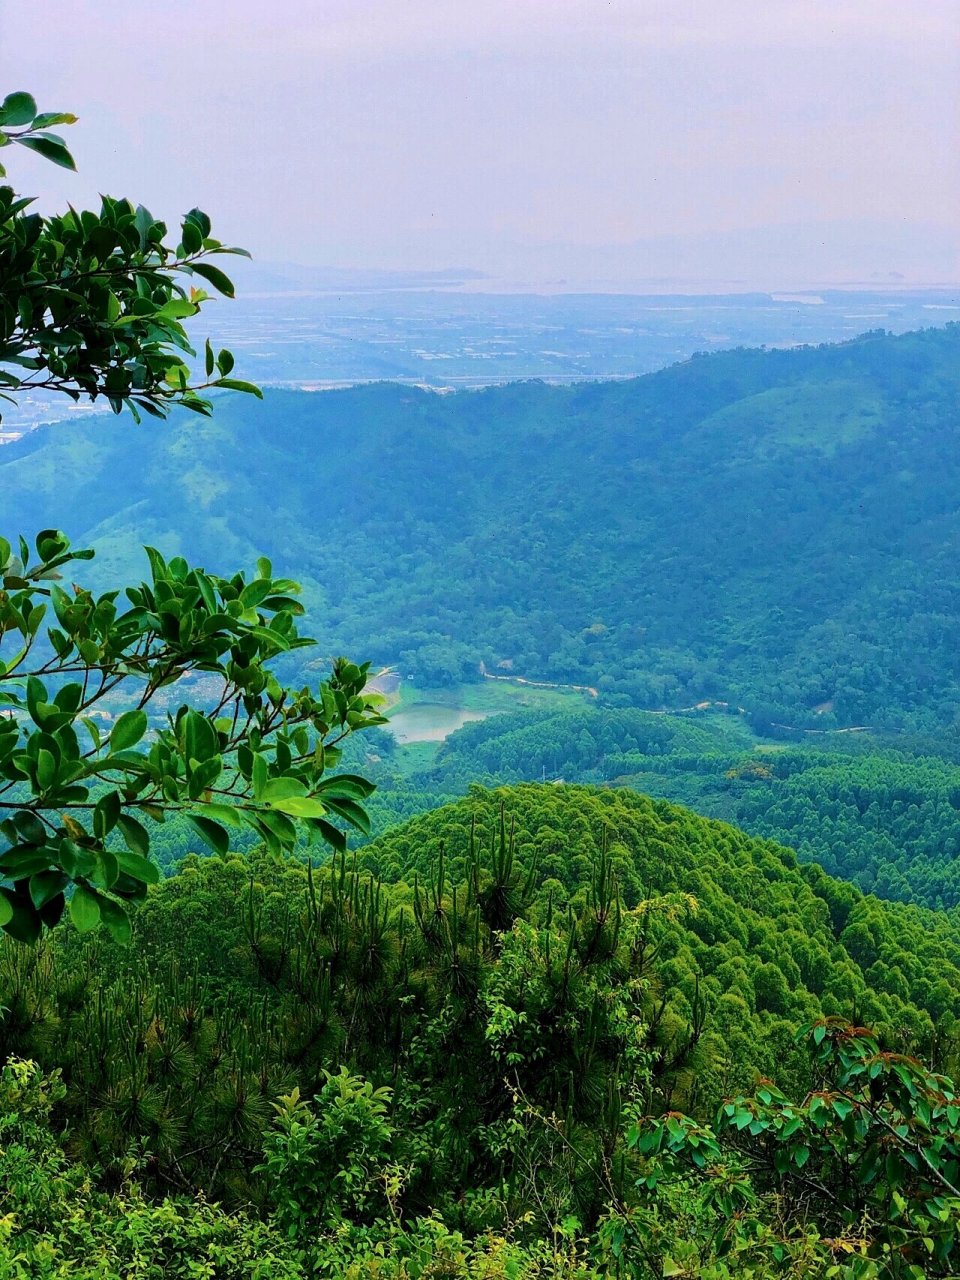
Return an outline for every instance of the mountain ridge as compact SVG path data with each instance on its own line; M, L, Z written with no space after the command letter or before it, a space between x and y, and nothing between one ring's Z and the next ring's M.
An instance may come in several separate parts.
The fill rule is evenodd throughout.
M479 666L509 659L519 674L594 685L617 705L682 705L704 697L764 705L787 723L832 702L838 723L948 725L960 711L960 583L951 549L960 535L954 410L960 393L960 324L893 337L874 332L842 344L782 351L740 350L699 357L639 379L560 388L527 382L446 396L386 383L321 394L269 391L265 406L224 398L212 423L175 422L146 430L100 420L40 428L0 452L7 534L61 522L63 485L71 483L70 536L99 547L95 578L102 585L141 571L131 549L142 542L203 559L215 570L266 552L283 571L304 580L320 645L398 664L427 684L478 678Z

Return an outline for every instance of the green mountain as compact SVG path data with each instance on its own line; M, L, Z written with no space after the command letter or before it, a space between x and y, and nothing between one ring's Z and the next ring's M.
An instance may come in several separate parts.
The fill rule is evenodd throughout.
M760 727L777 723L942 727L960 712L960 516L956 408L960 385L960 325L894 337L871 333L846 344L786 351L741 350L699 358L638 380L557 388L531 383L447 396L384 384L325 394L271 392L264 404L225 398L211 424L182 419L151 427L90 420L37 430L0 453L5 533L66 522L72 538L98 546L101 583L136 571L135 547L143 541L199 557L216 570L266 552L280 569L307 581L321 645L393 663L429 684L477 678L480 662L530 677L593 684L613 705L678 706L707 697L743 704Z
M269 1099L296 1086L309 1097L339 1065L398 1089L398 1118L425 1203L499 1173L484 1148L483 1127L499 1115L503 1065L497 1038L516 1039L525 1087L545 1105L559 1105L573 1086L575 1107L584 1118L606 1115L605 1087L623 1065L611 996L640 1001L634 1011L662 1101L709 1115L724 1093L752 1086L758 1072L803 1089L808 1057L793 1039L798 1025L826 1014L874 1025L887 1047L913 1051L942 1069L956 1067L960 1010L960 929L948 916L872 898L810 866L798 866L792 852L666 802L589 787L527 784L491 791L476 786L465 799L402 824L361 851L356 864L328 865L308 876L303 864L263 854L195 859L153 889L135 917L132 948L65 930L52 935L42 958L8 939L0 941L6 1012L0 1026L0 1051L62 1068L69 1095L63 1110L76 1151L119 1163L138 1136L157 1154L149 1176L174 1183L185 1168L209 1185L247 1195L258 1144L271 1118ZM596 986L581 1043L560 1017L574 1015L572 975ZM509 1000L526 1017L492 1030ZM441 1147L427 1158L422 1135L433 1134ZM614 1019L604 1033L594 1020Z
M780 1074L791 1052L788 1027L825 1012L881 1025L894 1040L910 1025L913 1048L919 1049L924 1036L948 1035L960 1008L960 925L945 914L877 899L825 874L819 866L799 864L793 851L667 802L621 790L554 784L523 784L489 791L475 785L464 799L407 821L359 851L360 864L389 880L430 877L442 853L451 883L466 879L470 829L474 816L489 834L501 800L515 826L519 860L536 867L539 884L552 884L560 902L587 884L603 846L611 853L626 908L658 896L673 895L680 908L652 921L650 930L659 947L658 979L675 1014L688 1018L698 983L709 1009L708 1027L717 1053L730 1051L743 1069ZM932 1025L908 1012L907 1005L927 1011ZM687 910L685 894L696 902Z
M639 1222L659 1252L727 1237L732 1212L681 1165L676 1191L648 1181L659 1166L636 1147L638 1115L709 1122L726 1095L773 1088L766 1076L801 1098L830 1087L796 1038L797 1026L830 1014L875 1026L885 1070L905 1072L904 1049L941 1071L957 1066L960 1001L960 930L947 916L873 899L811 867L798 867L791 852L665 802L590 787L525 785L471 795L395 829L360 853L315 869L263 853L194 859L151 890L135 917L133 946L60 928L37 950L0 937L0 1057L13 1060L0 1077L3 1106L0 1182L10 1212L6 1235L32 1277L42 1260L106 1255L109 1275L136 1274L149 1258L159 1275L204 1248L216 1275L552 1276L559 1280L595 1280L623 1272L603 1243L610 1223ZM813 1267L807 1244L784 1232L778 1186L758 1160L743 1185L747 1232L773 1222L769 1269L704 1271L717 1277L824 1274L836 1228L835 1196L802 1222L827 1240ZM579 1242L568 1268L537 1249L560 1213ZM630 1273L656 1280L670 1268L638 1265ZM783 1272L786 1249L800 1253L797 1270ZM467 1270L467 1250L492 1257ZM386 1266L394 1253L418 1269Z

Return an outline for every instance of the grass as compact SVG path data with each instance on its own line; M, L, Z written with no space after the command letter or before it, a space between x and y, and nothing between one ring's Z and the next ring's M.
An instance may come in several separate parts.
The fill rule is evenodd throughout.
M401 682L397 695L391 695L389 710L407 709L424 704L447 706L490 714L528 709L532 710L571 709L586 702L584 695L571 690L540 688L510 684L505 681L484 680L439 688L422 687L409 680Z
M413 742L399 745L393 759L399 776L405 781L414 774L431 770L435 763L437 753L441 744L437 742Z

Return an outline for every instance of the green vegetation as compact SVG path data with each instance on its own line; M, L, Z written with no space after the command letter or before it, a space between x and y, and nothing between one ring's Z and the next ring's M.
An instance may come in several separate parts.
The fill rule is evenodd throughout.
M952 732L960 683L956 563L958 462L953 409L960 387L960 325L894 337L870 334L839 346L766 352L741 350L700 358L631 382L559 388L527 383L448 397L386 384L323 394L269 392L264 405L228 397L203 433L176 419L168 431L135 438L117 426L87 422L36 431L3 451L0 474L15 526L56 525L62 474L75 473L71 535L98 549L104 581L130 576L133 548L145 539L162 552L221 567L268 554L281 572L304 582L324 652L363 652L430 687L478 680L481 660L489 671L597 687L608 705L678 708L717 698L745 707L761 732L782 724L824 729L861 724Z
M767 1129L753 1129L756 1160L738 1142L700 1184L688 1139L739 1096L775 1109L812 1088L820 1069L794 1035L799 1024L848 1017L874 1024L883 1051L916 1053L945 1071L956 1066L960 935L945 917L864 897L779 848L669 805L619 791L529 785L494 793L480 790L369 845L355 871L348 857L317 869L274 855L196 859L150 891L135 920L134 947L58 929L33 950L9 940L0 954L5 1013L0 1028L8 1085L49 1099L42 1124L32 1103L12 1107L16 1138L3 1146L0 1179L31 1249L51 1251L64 1273L80 1247L123 1260L144 1235L148 1259L223 1257L224 1275L254 1275L267 1260L294 1275L363 1272L368 1253L386 1255L386 1275L631 1275L803 1274L811 1259L847 1261L833 1239L860 1231L858 1250L881 1255L896 1214L877 1212L912 1174L836 1198L781 1221L803 1163L833 1160L844 1134L794 1128L787 1168L763 1164ZM946 1202L947 1218L926 1232L947 1243L925 1274L944 1275L960 1207ZM682 1141L655 1159L645 1136L683 1111ZM41 1156L46 1198L65 1208L46 1220L36 1204ZM773 1073L785 1093L755 1094L758 1074Z
M167 227L142 207L103 196L100 212L70 210L50 219L29 210L34 201L2 185L0 197L0 382L8 401L23 393L54 391L75 400L104 398L116 414L127 408L138 423L142 411L161 418L176 404L208 416L211 403L198 393L210 387L262 395L254 385L230 378L235 361L230 351L206 349L206 382L194 385L185 355L194 355L181 321L197 314L210 295L202 288L186 288L175 276L196 277L230 298L234 292L230 278L208 259L221 254L249 255L212 238L210 219L201 209L192 209L182 220L180 244L166 245ZM62 138L49 128L76 123L72 113L39 113L32 95L17 91L0 102L0 146L20 145L63 167L76 168Z
M24 943L36 941L44 925L55 926L66 909L80 933L103 925L121 942L131 937L125 903L141 901L160 873L149 859L151 823L183 812L206 845L222 853L230 847L226 826L245 826L275 851L295 845L298 819L310 836L342 848L346 840L336 820L367 831L362 802L373 788L361 777L323 775L340 760L339 743L355 730L380 723L373 700L363 697L367 669L340 659L318 691L283 689L270 664L312 643L297 631L299 584L274 576L269 560L258 558L255 578L220 578L147 548L151 582L103 594L59 584L76 563L93 559L93 550L75 550L55 525L36 534L34 553L22 535L15 546L0 536L0 928ZM193 355L180 321L197 313L207 294L182 289L177 273L200 275L229 296L231 281L205 260L213 254L236 253L210 238L209 219L196 209L186 216L176 250L163 244L167 229L143 208L105 199L100 216L75 211L54 220L25 212L31 203L6 186L0 188L0 384L14 391L45 389L94 400L103 395L117 414L127 407L139 423L138 406L162 419L173 404L207 414L211 407L191 384L181 350ZM2 145L21 145L71 169L74 164L62 140L46 127L74 120L69 114L39 114L30 94L14 93L0 104ZM147 738L160 690L202 672L207 705L178 705ZM207 343L207 386L261 393L227 377L234 360L227 350L216 357ZM59 477L58 501L71 494L69 478Z
M383 386L329 398L276 397L277 422L227 401L216 425L194 437L180 418L143 439L96 424L37 433L3 454L6 518L44 531L0 546L0 1280L198 1279L567 1280L832 1276L842 1280L919 1280L958 1274L960 1239L960 919L958 905L960 774L918 750L928 733L948 752L958 712L953 423L960 327L892 339L876 334L833 348L698 359L635 384L556 391L528 385L446 400ZM208 295L176 283L185 272L231 296L204 213L187 214L177 247L145 209L105 198L100 212L44 219L4 186L0 191L0 383L15 394L38 387L162 417L176 405L209 414L202 389L258 391L232 378L233 356L206 347L199 385L183 325ZM303 656L297 581L275 574L265 549L300 575L321 611L322 652L352 640L402 669L443 690L427 700L449 720L503 710L436 743L399 747L366 689L369 665ZM0 140L73 167L54 125L72 123L17 92L0 103ZM67 501L78 532L98 546L89 589L62 580L82 560L53 518ZM188 553L257 560L254 579L191 567ZM148 581L119 592L136 541L156 535ZM635 789L680 797L752 828L755 836ZM868 719L900 745L839 732L848 719ZM378 837L348 854L345 827L371 836L369 775ZM697 701L696 720L637 708Z
M363 692L367 670L341 659L317 692L283 690L268 664L279 655L310 643L296 631L298 584L273 578L270 563L261 559L255 578L218 579L150 550L151 582L126 590L131 608L118 611L116 590L97 597L75 585L71 595L51 580L77 557L63 536L48 530L37 537L34 564L22 539L19 556L0 538L0 651L6 655L0 670L0 790L0 831L7 845L0 852L0 927L27 943L61 918L69 898L69 917L82 933L103 924L120 940L129 940L131 924L123 903L140 901L160 873L150 858L150 824L183 812L203 844L224 853L230 845L227 827L246 827L274 850L294 847L299 819L310 836L342 848L346 840L335 820L368 830L361 803L373 788L362 777L324 774L340 760L339 743L354 731L383 721ZM182 705L147 737L154 695L195 671L216 677L215 691L206 707ZM106 697L128 697L133 701L108 727L95 719ZM49 602L57 624L41 631Z
M416 810L432 808L437 798L463 794L474 780L490 784L540 779L611 784L670 799L791 847L802 857L880 897L951 909L960 904L960 768L949 760L893 749L866 735L822 735L776 746L757 740L741 717L659 716L631 709L583 707L578 710L502 714L463 728L445 741L432 759L410 759L408 747L371 765L380 787L372 808L377 831ZM919 742L919 751L929 751L930 743Z

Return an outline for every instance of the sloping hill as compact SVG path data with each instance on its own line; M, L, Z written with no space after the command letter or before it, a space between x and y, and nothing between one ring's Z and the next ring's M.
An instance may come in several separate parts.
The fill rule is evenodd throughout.
M616 1018L617 997L636 1002L636 1041L655 1069L665 1101L709 1114L724 1094L753 1086L758 1072L805 1092L810 1062L794 1038L800 1025L831 1013L876 1027L883 1043L952 1072L957 1067L960 1006L960 930L950 916L870 898L814 867L799 867L790 851L664 801L590 787L525 784L491 791L476 786L466 798L400 825L346 861L315 869L263 853L194 859L153 889L135 917L135 945L126 949L97 936L57 931L39 966L33 954L11 942L0 945L0 970L8 1013L0 1024L0 1050L64 1066L72 1092L70 1116L96 1143L112 1103L89 1032L107 1019L116 1075L142 1068L175 1119L172 1140L190 1143L188 1115L198 1107L230 1126L233 1054L272 1088L316 1088L324 1070L344 1064L382 1082L416 1071L424 1091L457 1114L503 1084L503 1061L490 1062L489 1026L507 985L556 1053L571 1053L562 1016L570 984L589 978L605 1017ZM532 1050L535 1075L561 1068L580 1086L583 1058L551 1062L548 1051ZM514 839L514 866L497 875L501 805ZM621 1050L591 1026L608 1071ZM171 1029L173 1061L149 1025L155 1017ZM593 1120L605 1094L603 1086L590 1099ZM260 1123L271 1115L257 1084ZM616 873L616 891L604 873L603 856ZM419 1100L410 1121L423 1134ZM467 875L474 822L476 859Z
M465 726L445 740L432 764L408 780L410 789L422 797L462 795L471 782L504 784L545 779L624 786L685 805L795 849L800 857L881 897L949 909L960 907L960 765L925 754L890 750L865 735L812 735L790 745L755 744L739 717L712 721L697 715L660 716L631 708L615 709L585 704L582 708L497 715ZM387 787L374 802L378 806L391 805L395 793Z
M960 1001L960 927L947 915L868 897L813 865L799 866L792 851L675 805L629 792L565 785L522 784L493 790L476 787L461 801L412 819L361 850L360 863L389 880L433 876L442 848L451 884L465 877L472 822L489 838L495 833L501 802L515 830L518 863L536 865L540 886L554 885L556 902L585 890L605 842L613 856L626 908L666 895L677 905L672 913L653 912L649 921L653 972L671 1018L687 1022L699 987L707 1006L706 1056L700 1063L718 1089L721 1072L782 1074L794 1055L793 1034L797 1026L826 1012L879 1027L890 1042L952 1058Z
M737 351L699 358L632 382L558 388L526 383L447 397L386 384L322 394L271 392L264 404L225 399L212 423L193 419L139 429L103 420L41 429L0 453L4 533L55 523L101 549L100 581L131 573L140 541L188 553L219 569L264 552L308 584L322 644L402 665L429 683L475 678L480 663L510 662L515 673L592 684L623 705L681 705L701 697L731 699L769 717L813 721L813 709L830 703L836 724L950 724L960 707L959 451L956 441L960 370L960 325L893 338L874 334L837 346L781 351Z

